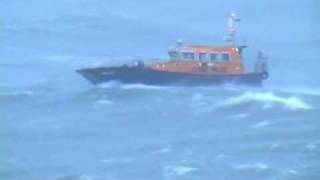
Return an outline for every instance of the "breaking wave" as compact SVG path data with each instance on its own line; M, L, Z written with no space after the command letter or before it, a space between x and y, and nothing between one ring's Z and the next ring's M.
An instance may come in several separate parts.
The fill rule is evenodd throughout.
M247 92L238 96L229 98L221 102L216 104L217 107L230 107L242 105L257 102L262 104L265 109L270 108L274 105L280 105L291 110L303 110L312 109L312 106L308 104L299 98L294 96L286 97L281 97L276 95L271 92L255 93L251 92Z

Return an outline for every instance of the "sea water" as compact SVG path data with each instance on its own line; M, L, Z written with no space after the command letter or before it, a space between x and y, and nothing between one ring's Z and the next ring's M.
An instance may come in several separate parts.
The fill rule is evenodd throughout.
M320 179L320 99L319 60L318 56L320 37L318 33L319 4L316 0L302 1L214 1L204 0L196 1L111 1L72 1L43 1L35 0L23 2L4 0L0 11L3 24L0 28L1 43L0 48L1 65L0 88L0 180L160 180L167 179L218 180L242 179L291 180ZM74 71L79 68L107 65L119 65L131 63L130 59L148 58L148 63L155 61L152 57L164 58L168 48L175 45L175 40L179 38L192 42L208 44L221 44L226 28L226 19L230 11L235 11L241 19L239 26L239 43L246 43L250 46L244 53L246 68L250 72L258 50L263 50L269 59L270 75L262 87L250 87L229 85L196 87L164 86L153 86L141 84L124 84L116 81L93 86Z

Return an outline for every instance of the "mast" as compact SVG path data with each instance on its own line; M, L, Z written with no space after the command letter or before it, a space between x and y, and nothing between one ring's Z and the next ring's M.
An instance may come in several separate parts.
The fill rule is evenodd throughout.
M237 30L235 24L240 21L239 17L238 19L235 13L233 12L232 11L229 15L228 20L228 35L223 39L226 41L230 42L235 45L236 43L236 34Z

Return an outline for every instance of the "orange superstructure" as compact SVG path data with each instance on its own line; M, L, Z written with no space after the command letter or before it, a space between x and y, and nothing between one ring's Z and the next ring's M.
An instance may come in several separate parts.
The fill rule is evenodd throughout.
M178 48L174 48L169 51L170 61L154 64L150 67L155 70L171 72L191 73L200 74L240 74L244 73L244 70L241 58L241 55L238 47L234 46L225 46L219 47L205 46L193 45L189 45Z

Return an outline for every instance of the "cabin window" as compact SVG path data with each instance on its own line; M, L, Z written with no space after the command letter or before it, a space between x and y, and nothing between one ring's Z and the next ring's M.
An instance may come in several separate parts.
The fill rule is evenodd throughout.
M195 54L193 53L187 52L183 52L182 55L183 59L188 60L194 60L195 58Z
M230 57L229 53L222 53L221 56L221 60L224 62L229 62L230 61Z
M207 61L207 54L205 53L199 53L199 61Z
M210 56L210 61L211 61L215 62L219 60L218 54L216 53L211 53Z
M169 52L170 59L173 60L178 60L179 58L179 56L178 52Z

